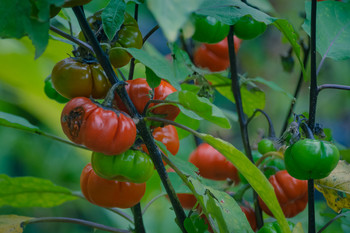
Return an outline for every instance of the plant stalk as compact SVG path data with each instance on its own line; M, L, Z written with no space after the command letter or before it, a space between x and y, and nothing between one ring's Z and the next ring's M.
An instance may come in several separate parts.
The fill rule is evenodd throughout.
M238 116L242 140L244 147L246 155L252 163L254 163L249 141L247 123L243 110L242 98L241 97L239 79L237 72L236 61L236 56L234 48L234 27L230 25L230 30L227 39L228 39L228 43L230 63L230 77L232 81L232 90L234 97L236 105L236 109ZM257 192L253 191L255 211L258 229L259 229L264 225L262 215L262 211L258 203L258 197Z
M138 204L137 204L131 208L134 216L135 230L136 233L146 233L144 225L143 220L141 209L141 206L139 202Z

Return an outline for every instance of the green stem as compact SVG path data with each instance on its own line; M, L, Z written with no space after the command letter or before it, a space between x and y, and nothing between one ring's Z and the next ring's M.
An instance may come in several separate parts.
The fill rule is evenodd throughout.
M140 203L137 204L131 208L134 216L135 228L135 232L138 233L144 233L146 232L145 229L142 216L141 207Z
M161 194L160 194L155 197L150 201L149 201L145 207L144 208L142 212L142 215L144 215L146 211L150 206L152 204L157 200L167 194L163 193Z
M347 213L348 213L350 212L346 212L344 213L340 213L340 214L336 216L324 225L318 232L319 233L323 232L326 228L338 219L342 217L345 217Z
M115 228L108 226L107 226L93 222L88 221L80 219L63 217L43 217L41 218L36 218L32 219L22 222L21 226L24 228L26 225L36 223L49 222L53 222L70 223L77 224L105 231L109 232L118 233L131 233L131 231L120 229Z

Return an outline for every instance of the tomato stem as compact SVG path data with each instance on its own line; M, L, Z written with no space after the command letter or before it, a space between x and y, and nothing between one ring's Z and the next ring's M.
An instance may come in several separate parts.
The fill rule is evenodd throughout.
M247 124L247 121L244 114L242 100L240 90L239 78L237 73L235 48L234 47L234 26L230 26L230 30L228 36L227 36L229 52L230 68L230 77L232 81L232 85L231 87L234 97L236 105L236 109L238 116L242 140L244 147L246 156L248 157L251 162L253 162L253 157L251 151L249 140ZM258 229L259 229L264 225L262 216L262 212L257 200L258 200L257 192L253 191L255 211Z
M135 228L135 232L138 233L144 233L146 232L145 229L142 216L141 207L140 203L137 204L131 208L132 211L134 216Z
M159 29L159 25L154 26L148 33L147 33L143 39L143 43L145 43L150 36L156 31Z
M346 90L350 90L350 86L343 85L331 84L324 84L319 86L318 87L317 93L318 91L318 93L323 90L326 89L331 89Z
M265 117L268 122L269 128L269 130L268 134L269 138L275 138L275 132L272 121L271 120L271 119L266 112L260 109L256 109L253 114L247 121L247 126L249 123L255 116L258 112L261 112Z
M70 223L77 224L105 231L109 232L118 233L131 233L131 231L122 229L119 229L112 227L100 224L93 222L80 219L63 217L43 217L41 218L36 218L30 219L21 223L21 227L25 228L24 227L29 224L47 222L57 222Z

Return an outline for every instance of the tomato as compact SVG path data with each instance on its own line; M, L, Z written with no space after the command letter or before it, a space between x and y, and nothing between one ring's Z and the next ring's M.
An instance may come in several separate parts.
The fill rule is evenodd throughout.
M120 29L111 41L106 37L104 30L100 30L102 23L101 15L102 11L98 11L92 16L87 19L94 32L97 33L97 39L102 43L108 43L111 48L107 51L108 53L111 64L116 68L118 68L128 64L132 56L127 52L120 48L134 48L141 49L143 44L143 39L136 20L132 16L125 12L123 24ZM82 33L80 33L79 38L85 40Z
M258 149L259 153L261 153L263 155L267 153L272 151L276 151L276 149L273 143L274 142L268 139L262 139L258 144Z
M166 81L162 80L159 86L154 89L154 93L147 83L146 79L142 78L136 79L127 81L128 85L125 86L127 92L131 100L134 104L138 112L142 114L146 105L151 98L151 94L154 100L163 100L170 94L177 91L173 86ZM152 114L160 115L162 117L169 120L175 120L180 111L178 107L170 104L168 105L163 105L152 110L151 111ZM125 106L117 94L115 97L115 101L118 108L123 111L128 112ZM152 103L148 106L151 107L157 105Z
M56 101L59 103L65 103L69 101L70 100L62 96L53 88L52 83L51 76L50 76L46 78L45 81L44 91L47 97Z
M299 141L287 148L285 152L285 162L286 168L290 175L298 179L306 180L311 179L321 179L328 176L337 165L340 157L339 151L335 145L329 142L325 141L321 141L313 139L305 139Z
M75 143L84 145L88 148L94 151L110 155L120 154L128 150L134 143L136 136L136 127L134 122L126 113L117 111L115 109L103 107L89 99L84 97L77 97L68 102L62 111L61 120L62 129L68 138Z
M191 154L189 158L189 161L196 166L199 170L199 174L203 177L208 179L217 180L225 180L229 178L237 184L240 182L238 172L235 166L230 162L219 152L207 143L203 143L197 147Z
M64 4L61 6L66 8L68 7L72 7L84 5L92 1L93 0L65 0Z
M290 218L295 216L304 210L307 204L308 200L308 186L307 181L301 180L296 179L289 175L287 171L283 170L278 172L274 175L269 178L269 181L273 187L279 203L286 218ZM271 212L259 196L259 203L263 211L269 215L272 216Z
M178 134L176 128L172 125L167 125L167 126L155 128L152 134L153 134L154 139L161 142L165 145L167 149L171 154L176 155L179 149L179 139Z
M283 233L277 221L273 222L267 223L257 232L260 233ZM293 223L289 221L287 221L290 229L292 231L294 227L294 223Z
M63 96L67 98L82 97L92 97L96 99L104 98L111 86L111 85L102 68L98 63L93 63L89 64L84 62L81 62L74 58L66 58L55 65L52 71L51 77L54 88Z
M193 18L195 27L195 31L192 37L192 39L193 39L200 42L211 43L217 43L224 39L228 34L229 32L230 26L222 23L213 17L209 16L202 16L194 15Z
M225 39L215 44L202 44L194 53L194 64L199 67L206 68L213 72L222 71L226 69L230 66L229 58L228 45L227 38L225 38ZM236 52L237 52L240 46L241 40L234 36L235 53Z
M144 183L137 184L137 183L124 182L109 180L99 177L94 171L90 163L84 167L81 175L80 180L81 189L83 194L88 201L96 205L109 208L113 207L122 208L130 208L139 203L144 195L146 187L146 184Z
M150 157L146 154L140 151L136 150L128 150L121 154L113 156L102 154L104 153L93 152L91 159L91 163L93 168L97 175L103 178L111 180L116 180L126 182L143 183L147 181L153 174L154 168L153 163Z
M234 25L234 32L237 37L241 39L248 40L252 39L258 36L263 33L266 29L266 24L262 22L257 21L250 16L247 15L243 17Z
M192 194L188 193L178 193L177 196L180 202L182 207L185 209L191 209L196 205L197 201L196 197Z
M243 206L242 204L240 207L241 209L244 213L251 227L254 232L257 230L257 225L256 220L255 213L253 209L248 203L249 202L245 202Z

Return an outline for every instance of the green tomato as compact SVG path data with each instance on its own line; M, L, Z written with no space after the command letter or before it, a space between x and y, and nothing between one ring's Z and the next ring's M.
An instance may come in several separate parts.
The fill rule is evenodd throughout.
M228 35L229 29L229 25L224 24L212 17L208 16L207 17L199 16L195 15L194 17L195 31L192 37L192 39L193 39L200 42L209 43L217 43L221 41Z
M262 22L259 22L247 15L243 17L234 25L234 32L237 37L245 40L249 40L254 38L258 36L263 33L266 29L266 24Z
M275 222L273 222L265 224L257 233L283 233L277 221ZM293 230L294 226L294 224L292 222L288 221L288 225L289 225L291 231Z
M274 142L268 139L262 139L258 144L258 149L259 153L261 153L263 155L267 153L272 151L276 151L276 149L273 143Z
M299 141L287 148L285 155L285 165L287 170L290 175L297 179L303 180L314 179L321 179L328 176L331 172L337 165L340 157L339 152L336 146L329 142L325 141L321 141L313 139L305 139Z
M102 153L93 152L91 160L92 167L97 175L105 179L112 180L116 180L124 182L143 183L147 181L153 174L154 169L153 162L147 154L137 150L130 150L118 155L106 155Z
M69 99L64 97L57 92L54 88L52 84L51 76L49 76L45 81L44 91L47 97L56 101L59 103L65 103L69 101Z

